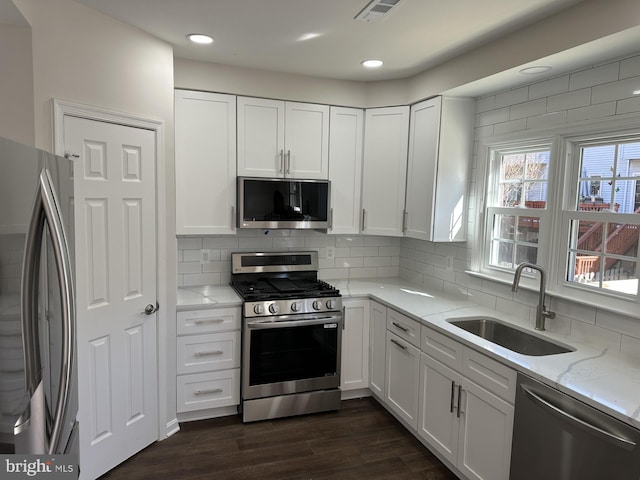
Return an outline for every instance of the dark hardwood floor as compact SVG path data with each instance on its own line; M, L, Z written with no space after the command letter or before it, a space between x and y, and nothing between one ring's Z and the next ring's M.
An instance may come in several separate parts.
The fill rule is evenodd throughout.
M170 438L152 445L102 477L101 480L114 480L167 479L174 480L279 479L314 480L333 479L346 480L409 479L454 480L455 476L372 398L344 401L340 411L245 424L236 416L181 424L181 430Z

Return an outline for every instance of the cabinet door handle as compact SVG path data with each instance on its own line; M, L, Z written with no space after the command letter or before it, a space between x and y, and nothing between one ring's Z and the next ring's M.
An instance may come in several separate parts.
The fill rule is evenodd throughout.
M194 324L198 325L215 323L215 324L224 322L224 319L202 319L200 320L196 320L195 319Z
M236 226L236 223L235 206L232 206L231 209L231 230L235 230Z
M402 331L406 333L410 332L409 331L409 329L405 327L398 323L394 322L392 322L392 325L396 327Z
M286 174L288 175L290 174L290 170L291 158L290 150L288 150L287 153Z
M362 211L362 230L363 232L366 228L365 220L366 218L366 211L364 208Z
M342 308L342 329L345 330L346 326L346 319L345 315L346 311L346 307L344 305Z
M333 208L330 208L329 215L329 223L328 228L331 229L333 228Z
M461 405L462 399L461 401L462 390L462 386L460 383L458 386L458 391L457 418L460 418L461 414Z
M390 341L399 347L404 350L407 350L407 347L401 344L397 341L395 339L391 338Z
M218 388L215 389L203 390L198 390L194 392L194 395L204 395L209 394L222 393L224 389Z
M403 234L405 231L406 233L407 227L408 211L404 210L403 209L403 215L402 230Z
M280 166L279 171L280 173L284 173L284 150L281 149L280 152Z
M454 409L454 405L455 389L456 386L455 381L452 380L451 384L450 401L450 413L453 413Z
M225 352L223 351L218 350L216 351L211 351L195 352L194 355L195 357L210 356L214 356L221 355Z

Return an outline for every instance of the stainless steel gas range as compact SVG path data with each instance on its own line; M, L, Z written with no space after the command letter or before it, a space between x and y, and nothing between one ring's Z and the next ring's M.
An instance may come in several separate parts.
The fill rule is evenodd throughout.
M232 253L232 285L244 301L243 308L242 399L241 409L244 422L340 409L340 357L343 322L341 297L339 291L327 283L317 279L318 263L317 251L304 252Z

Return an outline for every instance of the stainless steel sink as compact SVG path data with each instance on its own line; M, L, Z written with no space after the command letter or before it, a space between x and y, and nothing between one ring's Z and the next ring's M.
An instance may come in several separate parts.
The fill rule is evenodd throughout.
M513 351L521 354L533 356L540 356L551 355L576 351L574 349L531 334L512 326L492 318L482 317L472 318L449 319L448 322L468 332Z

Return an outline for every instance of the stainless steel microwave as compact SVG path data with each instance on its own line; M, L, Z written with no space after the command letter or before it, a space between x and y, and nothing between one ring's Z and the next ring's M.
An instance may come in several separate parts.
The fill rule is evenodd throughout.
M238 228L283 229L327 229L329 216L330 182L326 180L309 180L282 178L237 177L238 211Z

